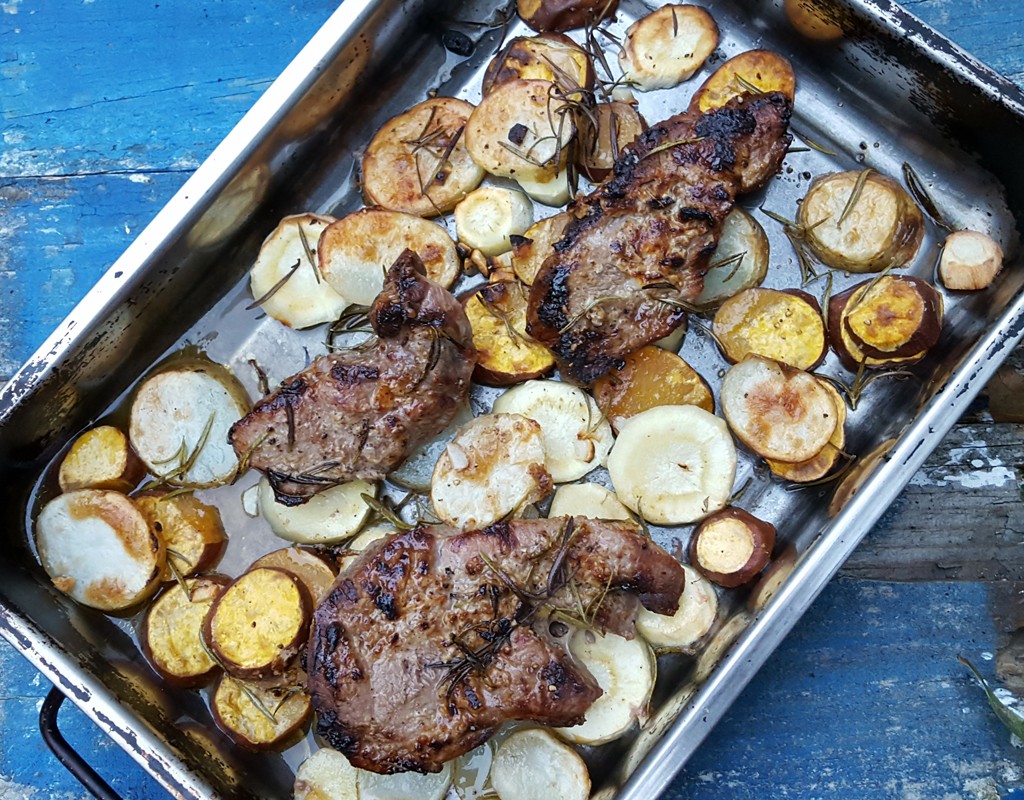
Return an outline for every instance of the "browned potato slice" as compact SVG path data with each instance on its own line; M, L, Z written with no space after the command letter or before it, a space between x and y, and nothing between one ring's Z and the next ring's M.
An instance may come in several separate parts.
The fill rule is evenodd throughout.
M714 51L719 42L719 30L714 18L703 8L693 5L670 5L660 7L633 23L627 30L619 56L619 61L624 73L624 79L631 87L644 91L674 87L691 77Z
M929 283L910 276L885 276L863 287L852 295L843 312L843 322L851 336L865 355L876 358L903 357L930 349L938 341L942 325L943 305L941 296Z
M709 384L688 363L676 354L650 344L627 356L622 367L600 378L593 386L594 396L602 412L617 431L628 419L655 406L670 405L695 405L709 412L714 412L714 399Z
M305 641L312 610L310 597L300 579L292 573L273 567L259 567L248 571L236 579L213 604L204 621L203 636L216 657L228 673L242 680L260 680L283 674L299 653Z
M474 106L466 101L449 97L436 97L423 101L385 123L372 139L362 159L363 190L368 203L423 217L432 217L451 211L462 198L479 185L485 174L469 155L463 138L464 128Z
M168 682L182 686L199 686L207 680L218 670L218 666L204 645L201 634L204 619L214 601L231 581L226 576L210 575L188 579L182 584L174 584L157 597L146 612L140 632L142 649L153 668Z
M736 436L753 451L764 458L787 462L806 461L823 449L834 433L838 419L833 397L817 378L803 371L760 356L750 356L729 369L723 381L720 400L725 417Z
M574 217L568 212L563 212L538 221L525 231L524 235L513 240L512 265L515 274L525 285L530 286L543 263L553 252L553 245L563 237L565 227Z
M845 439L846 404L836 388L830 383L824 380L820 383L831 395L836 408L837 420L836 428L828 443L817 454L805 461L793 463L782 462L766 459L768 465L772 472L782 478L797 483L807 483L823 477L836 466L843 454Z
M584 27L615 15L619 0L517 0L517 10L520 17L530 28L538 32L565 31Z
M763 282L768 270L770 250L768 238L759 222L740 207L735 206L725 218L720 238L704 280L702 291L695 301L696 306L712 307L744 289L758 286Z
M516 281L503 281L485 285L467 295L462 301L473 330L473 344L477 351L477 362L473 377L477 382L492 386L505 386L545 375L554 368L554 357L548 348L532 339L526 332L527 289Z
M776 52L758 49L741 53L722 64L704 83L695 94L690 107L705 112L723 106L733 98L745 94L779 92L793 101L795 94L795 74L789 61Z
M145 472L145 467L133 450L124 432L114 426L104 425L88 430L75 439L60 465L58 479L61 490L65 492L86 488L105 489L127 492L135 487Z
M648 126L634 105L622 102L598 103L590 112L580 114L581 145L577 151L578 165L583 175L593 182L600 182L609 176L623 148L633 142Z
M532 79L552 81L564 92L570 95L576 90L582 89L588 91L593 89L595 78L594 68L588 53L569 37L561 33L549 32L537 36L513 38L492 60L486 70L482 84L482 94L487 96L496 86L518 79Z
M335 572L325 558L310 548L292 546L272 551L253 562L249 569L264 567L274 567L285 570L297 576L306 588L314 605L317 605L330 589L336 576Z
M312 718L312 705L308 693L301 689L288 686L266 687L237 680L224 674L213 692L211 707L215 720L219 727L241 746L253 750L283 749L296 741Z
M820 307L813 297L799 290L782 291L771 289L749 288L727 299L720 307L714 317L713 331L728 360L734 363L751 354L759 355L782 362L803 370L811 370L821 363L827 352L827 339Z
M907 192L894 180L869 169L865 170L832 173L816 177L799 208L797 221L805 232L805 241L822 262L831 267L852 272L877 272L890 268L904 266L914 257L923 238L924 222L919 208Z
M737 507L729 507L710 516L701 523L692 535L689 546L689 556L692 566L709 580L726 588L733 588L750 582L769 562L774 545L776 532L774 526Z
M1003 266L1003 251L999 244L986 234L969 230L960 230L949 235L944 242L939 264L939 276L945 288L956 291L973 291L983 289L990 285Z
M174 570L182 577L212 568L222 555L227 543L227 537L218 511L215 507L204 504L191 494L168 495L164 494L148 494L135 497L135 502L151 527L164 541L167 552L167 566L161 579L166 582L175 579Z
M165 548L162 539L152 532L144 517L132 500L120 493L108 490L82 489L59 495L44 506L35 523L34 538L40 561L55 587L79 603L105 611L123 611L149 598L158 587L165 564Z

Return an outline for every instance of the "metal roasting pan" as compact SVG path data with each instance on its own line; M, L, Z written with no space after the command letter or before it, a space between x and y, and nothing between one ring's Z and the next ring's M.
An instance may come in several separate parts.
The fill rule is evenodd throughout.
M0 563L0 633L176 797L289 798L294 768L311 749L310 738L283 754L252 755L236 749L212 726L202 693L166 688L148 668L135 642L135 619L115 619L73 604L53 588L36 561L29 531L40 502L54 493L50 464L77 433L100 419L119 419L133 384L163 358L187 345L233 367L252 392L256 381L246 359L256 357L276 380L301 368L308 353L322 349L322 330L293 335L249 310L245 276L262 240L284 214L313 211L342 215L361 206L356 171L360 149L383 121L433 91L479 99L479 75L505 32L473 23L495 19L500 10L477 0L346 0L274 84L0 393L0 471L10 501L1 505L5 557ZM685 107L694 88L723 58L756 46L778 50L792 60L799 78L794 129L837 155L810 149L789 155L784 171L762 192L740 199L764 224L774 248L767 286L798 286L799 269L779 226L758 210L760 206L791 217L813 174L864 165L898 178L903 161L911 162L943 212L957 225L991 232L1009 255L995 286L981 293L945 297L947 314L941 342L908 380L873 383L848 421L848 448L861 459L838 491L849 498L839 512L833 484L791 491L742 454L736 485L748 483L741 505L775 522L795 567L768 606L753 614L739 595L723 593L723 618L700 654L662 659L650 718L642 731L585 756L590 762L596 797L641 800L661 792L1024 334L1024 267L1018 253L1018 220L1024 219L1024 161L1011 157L1010 145L1024 141L1024 97L1018 89L888 0L796 0L798 6L843 30L836 40L809 39L790 23L781 0L718 0L711 9L723 33L719 52L703 72L682 88L641 96L641 110L653 122ZM220 507L232 541L221 570L235 572L281 542L240 511L241 484L202 495ZM716 385L725 365L698 330L692 328L680 352ZM933 225L910 272L932 279L941 236ZM441 42L450 29L476 42L469 58L448 53ZM660 543L681 553L690 529L655 530ZM615 31L646 11L639 2L624 0ZM822 370L851 380L831 355ZM836 273L834 292L857 279ZM807 287L820 298L823 281Z

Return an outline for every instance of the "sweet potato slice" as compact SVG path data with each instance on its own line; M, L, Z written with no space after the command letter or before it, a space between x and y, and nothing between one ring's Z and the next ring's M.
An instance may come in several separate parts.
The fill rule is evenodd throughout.
M800 290L781 291L773 289L749 288L727 299L716 312L713 323L713 331L728 360L735 363L752 354L776 360L804 370L814 369L824 358L829 346L819 305L813 297Z
M115 426L101 425L86 431L75 439L60 465L58 479L61 490L65 492L83 488L106 489L127 492L134 488L145 473L145 467L133 450L125 433Z
M580 115L579 121L581 144L577 152L578 165L582 174L593 182L600 182L609 176L623 148L633 142L648 126L634 104L614 101L607 103L599 103L587 113Z
M741 53L722 64L704 83L696 92L691 103L691 108L698 108L703 113L724 105L733 98L744 94L778 92L793 100L795 95L795 74L789 61L779 54L772 51L758 49Z
M229 675L223 675L212 694L211 709L217 725L237 743L247 749L261 751L271 749L283 749L297 740L312 718L312 705L308 693L301 689L285 686L266 687L237 680Z
M154 532L163 539L167 552L167 566L161 579L165 582L176 580L176 576L187 576L212 568L222 556L227 543L227 537L217 508L203 503L192 494L155 493L136 496L135 502Z
M275 567L291 573L300 579L309 594L314 606L318 604L333 584L336 572L324 557L311 548L293 546L272 551L253 562L249 569L264 567Z
M572 219L570 212L562 212L553 216L535 222L522 236L513 240L512 267L516 275L525 285L530 286L543 263L554 252L553 245L563 237L565 228Z
M689 555L692 566L709 580L726 588L733 588L748 583L761 572L769 562L774 545L776 532L774 526L737 507L729 507L710 516L700 524L691 537L689 548Z
M509 41L487 66L482 82L482 94L487 96L496 86L518 79L533 79L551 81L570 97L579 90L589 91L593 89L595 80L594 68L589 54L579 45L567 36L558 32L547 32L533 37L516 37Z

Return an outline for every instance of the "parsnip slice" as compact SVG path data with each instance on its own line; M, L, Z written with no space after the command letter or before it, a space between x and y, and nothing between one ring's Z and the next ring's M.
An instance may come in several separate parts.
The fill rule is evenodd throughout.
M162 576L164 583L176 579L175 570L179 576L187 576L212 568L222 555L227 544L227 537L218 509L201 502L191 493L174 495L167 493L141 495L135 498L135 503L145 517L152 530L163 539L167 552L167 565Z
M566 35L555 31L531 37L516 37L509 41L488 65L483 78L481 89L483 95L489 94L496 86L518 79L536 79L554 82L569 96L575 100L580 99L579 89L589 91L593 89L595 78L594 68L589 53Z
M770 250L768 238L759 222L737 205L726 216L717 248L711 258L711 265L704 277L703 288L694 303L701 307L713 307L742 290L760 285L767 274Z
M717 619L719 603L717 594L713 585L690 566L683 565L686 576L685 586L676 613L672 615L657 614L641 607L637 616L637 631L657 652L692 651L709 632Z
M34 531L35 543L42 565L55 587L79 603L105 611L116 611L129 608L150 597L159 585L166 558L164 542L150 529L144 516L127 496L110 490L82 489L56 496L45 505L36 520Z
M113 426L101 425L86 431L75 439L60 465L58 479L61 490L66 492L84 488L107 489L127 492L134 488L145 472L144 465L132 449L125 433Z
M632 143L648 126L634 104L621 102L598 103L588 114L581 115L580 128L582 141L577 153L577 160L582 174L593 182L600 182L609 176L624 147Z
M339 294L323 280L316 265L318 242L322 232L335 219L329 215L301 214L285 217L263 243L250 273L250 290L262 311L286 325L296 329L304 329L335 320L351 301Z
M586 765L576 751L561 742L547 730L532 728L515 731L502 741L496 750L491 768L491 782L500 800L586 800L590 795L591 782Z
M377 485L366 481L358 480L334 486L313 496L305 503L295 506L287 506L275 500L274 491L267 478L262 477L259 484L258 497L260 512L276 535L289 541L305 544L327 544L339 542L355 534L364 523L369 513L369 507L360 495L366 494L376 497Z
M690 5L665 5L633 23L628 29L619 56L619 61L624 73L624 80L639 91L648 91L676 86L691 77L718 46L719 30L712 16L701 7Z
M347 543L340 561L340 566L342 571L348 567L358 556L362 552L375 542L390 535L397 533L397 529L388 524L378 524L368 527Z
M211 706L215 721L236 743L249 750L281 749L297 740L312 717L312 706L309 694L302 689L282 686L266 687L255 684L247 684L228 675L223 675L213 692Z
M548 517L582 516L594 519L619 520L633 519L628 509L618 500L615 494L600 484L586 482L564 484L555 491L548 513Z
M595 401L587 393L567 383L545 380L536 380L523 383L510 389L496 399L493 405L494 413L520 414L537 422L540 426L544 448L544 464L552 479L559 484L579 479L605 462L613 441L612 430Z
M330 748L322 748L303 761L296 770L293 788L293 800L360 800L357 784L358 771L343 754Z
M737 460L735 446L724 421L700 407L675 405L655 407L636 415L623 426L608 458L608 468L617 496L622 503L651 522L672 525L694 522L725 506L732 492Z
M485 527L507 515L517 513L529 504L546 496L551 491L552 479L545 467L545 453L540 424L519 414L488 414L476 418L462 428L441 454L434 471L431 486L431 501L438 517L448 523L466 529Z
M1004 255L1001 246L986 234L970 230L959 230L949 235L944 242L939 264L939 276L945 288L956 291L974 291L984 289L991 284L1002 268Z
M604 693L586 711L586 720L582 725L555 729L559 735L574 743L593 745L611 741L625 733L638 721L646 718L656 673L656 661L649 645L641 638L627 639L612 633L600 635L588 630L577 630L570 639L569 650L590 671Z
M470 248L479 250L486 256L494 256L512 249L511 236L521 236L533 223L533 205L524 193L498 186L484 186L471 192L455 206L454 215L457 235L460 242Z

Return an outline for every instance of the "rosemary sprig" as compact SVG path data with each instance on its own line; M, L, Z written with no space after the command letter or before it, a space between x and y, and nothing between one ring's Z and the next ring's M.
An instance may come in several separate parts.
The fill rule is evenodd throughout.
M836 224L837 228L842 226L847 218L859 201L862 195L864 187L867 181L874 172L873 168L866 168L859 173L850 195L844 207Z
M940 211L926 188L924 183L909 162L903 162L902 169L904 180L915 201L920 205L938 226L950 233L954 232L955 228Z
M323 282L323 277L319 267L317 255L312 249L306 236L305 230L301 224L298 227L299 236L303 249L305 255L318 284Z
M812 149L829 156L834 157L838 155L836 152L830 150L819 144L803 133L791 125L790 131L799 139Z
M166 548L166 564L173 578L185 595L190 604L193 598L192 590L183 574L175 563L175 558L187 564L187 558L179 552L170 548Z
M361 492L360 497L375 515L394 526L398 531L409 531L415 529L417 525L405 521L392 509L388 507L385 503L369 494Z
M294 275L301 265L302 259L297 259L294 265L291 266L282 278L277 281L267 292L258 298L254 299L250 304L245 307L246 311L254 309L261 306L273 297L289 280Z
M257 377L257 386L261 395L265 396L270 393L270 389L269 380L266 372L254 358L251 358L247 361L256 373Z
M663 142L645 153L641 157L642 160L661 152L675 147L699 143L707 137L692 137L690 138Z
M589 302L581 311L576 314L561 328L557 331L559 336L563 335L580 322L593 309L601 304L621 299L618 295L604 295L596 298Z

